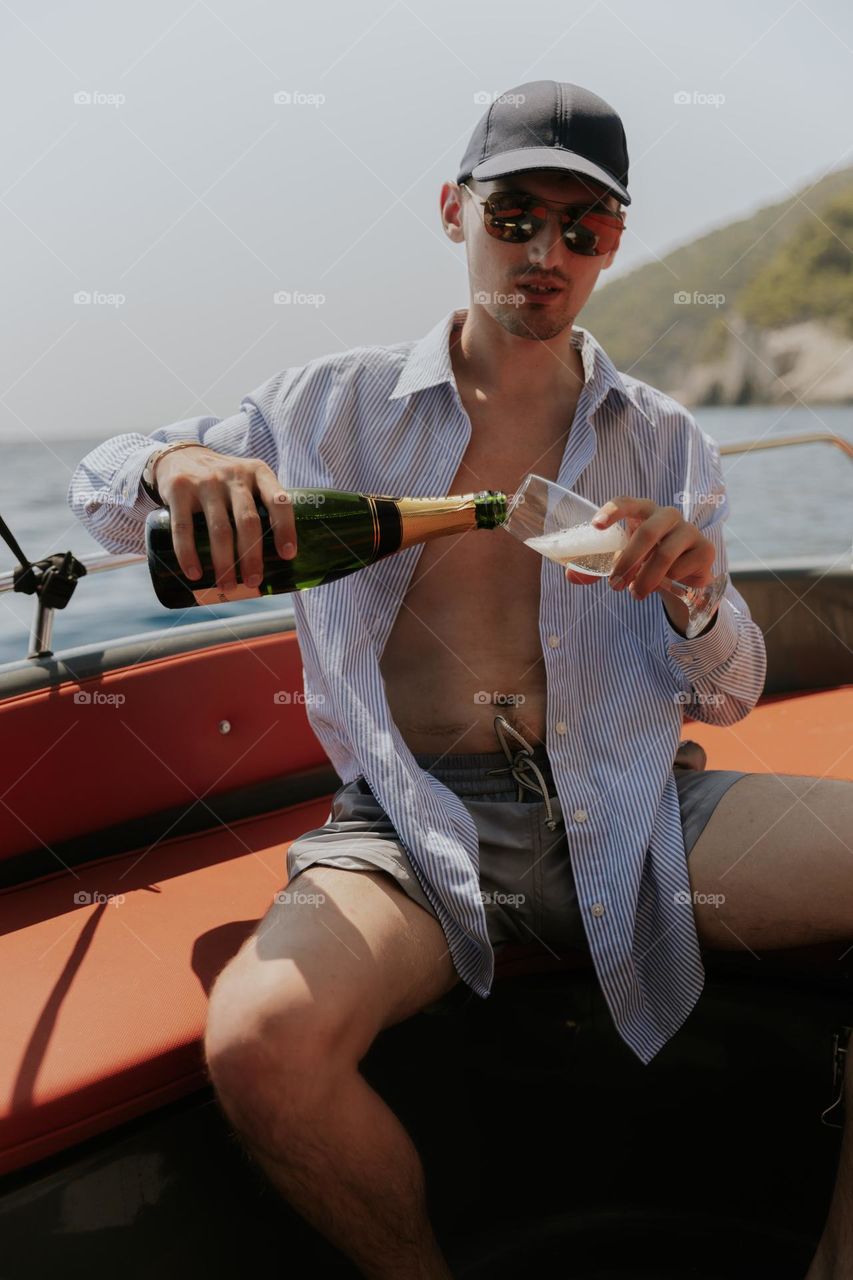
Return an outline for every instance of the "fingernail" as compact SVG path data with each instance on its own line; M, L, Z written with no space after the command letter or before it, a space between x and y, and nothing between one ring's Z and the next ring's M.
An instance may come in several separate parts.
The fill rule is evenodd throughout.
M195 580L201 577L201 570L199 566L195 565L189 568L187 576L191 579Z
M599 512L592 517L591 523L594 525L599 525L605 522L606 516Z
M292 557L295 553L295 545L291 542L285 542L281 548L281 555L286 558Z
M619 590L623 589L625 580L623 576L611 576L610 581L614 589Z
M247 585L254 587L259 585L261 578L259 574L253 573L248 576L246 580Z

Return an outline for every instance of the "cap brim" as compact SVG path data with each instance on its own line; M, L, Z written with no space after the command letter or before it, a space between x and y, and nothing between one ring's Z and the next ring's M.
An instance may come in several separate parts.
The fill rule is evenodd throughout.
M578 173L594 179L618 196L621 202L627 206L632 201L625 187L608 172L579 154L555 147L529 147L506 152L488 159L475 166L471 176L476 180L487 181L534 169L547 169Z

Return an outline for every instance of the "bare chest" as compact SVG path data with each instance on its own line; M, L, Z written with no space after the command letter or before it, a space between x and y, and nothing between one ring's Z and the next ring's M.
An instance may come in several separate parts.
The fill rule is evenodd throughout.
M481 688L525 688L542 677L539 617L541 558L500 528L449 536L424 544L383 654L382 667L386 680L399 688L401 682L410 683L415 668L450 687L463 704ZM556 479L568 432L559 440L551 424L508 422L502 431L493 427L487 439L474 420L472 438L454 477L450 493L467 493L489 488L512 494L530 470Z
M474 530L424 544L382 655L381 668L392 715L412 750L485 751L495 750L494 717L497 706L529 741L544 741L547 692L539 623L541 558L499 527L493 530ZM563 396L560 403L516 399L514 403L485 402L481 393L467 384L455 365L459 393L471 423L470 439L451 484L450 493L468 493L490 488L511 495L530 471L552 479L557 478L575 413L577 398Z

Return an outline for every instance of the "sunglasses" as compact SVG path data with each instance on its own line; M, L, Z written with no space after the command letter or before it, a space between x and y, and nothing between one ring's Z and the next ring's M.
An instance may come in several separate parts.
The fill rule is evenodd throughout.
M571 252L584 256L599 256L607 254L618 246L624 226L624 214L580 204L561 204L526 192L512 191L494 192L484 199L476 195L464 181L461 185L483 206L484 227L489 235L506 243L526 243L547 224L547 209L556 209L560 215L561 235L564 243Z

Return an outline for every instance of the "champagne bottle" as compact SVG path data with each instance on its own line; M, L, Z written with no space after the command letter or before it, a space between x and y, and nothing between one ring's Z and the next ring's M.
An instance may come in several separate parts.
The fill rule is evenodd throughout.
M205 513L193 513L194 539L203 576L190 580L180 568L172 543L170 509L163 507L147 515L145 533L149 569L157 598L166 608L185 608L199 605L216 604L308 589L340 578L414 544L476 528L494 528L506 519L507 503L505 494L492 490L438 498L392 497L318 488L288 489L296 527L297 555L288 561L278 555L267 510L261 499L255 498L262 528L263 573L261 583L253 588L240 582L225 592L216 585Z

